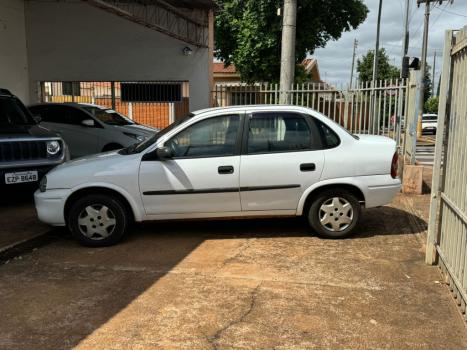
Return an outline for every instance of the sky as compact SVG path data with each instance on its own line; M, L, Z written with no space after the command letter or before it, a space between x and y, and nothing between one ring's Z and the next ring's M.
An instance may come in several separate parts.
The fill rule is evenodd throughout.
M363 0L369 10L367 18L357 29L343 33L340 39L328 42L325 48L316 49L311 57L317 57L321 78L329 83L337 85L345 85L349 83L352 60L353 40L357 39L359 44L356 53L358 59L370 49L374 50L376 38L377 17L379 0ZM429 65L433 67L433 60L435 49L437 52L435 82L437 86L440 72L445 29L459 29L467 24L467 0L454 0L453 4L446 0L441 6L438 2L432 4L430 19L427 60ZM401 61L405 0L383 0L381 20L380 46L385 48L390 58L390 62L400 68ZM409 24L410 38L408 56L421 57L424 14L424 4L417 8L416 0L410 0Z

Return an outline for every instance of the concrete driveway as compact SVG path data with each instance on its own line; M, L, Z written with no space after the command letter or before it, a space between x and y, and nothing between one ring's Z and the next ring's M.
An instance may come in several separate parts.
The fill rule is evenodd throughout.
M424 265L422 241L425 222L407 212L407 202L401 195L392 206L366 211L358 235L347 240L323 240L309 235L307 226L301 220L291 219L162 223L135 227L129 238L120 245L103 249L82 248L65 234L53 242L0 266L0 349L68 349L74 347L85 349L383 349L467 349L467 339L465 326L437 269Z

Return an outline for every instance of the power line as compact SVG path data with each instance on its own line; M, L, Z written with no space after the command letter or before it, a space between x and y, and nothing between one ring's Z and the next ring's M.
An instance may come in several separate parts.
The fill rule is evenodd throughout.
M449 5L449 2L446 2L444 5L444 9L440 7L437 5L434 6L435 9L438 9L442 11ZM439 12L438 16L436 18L432 23L431 25L434 26L434 25L440 17L442 13L443 12Z
M444 12L452 15L456 15L462 17L467 18L467 15L456 13L439 7L434 7L437 9Z

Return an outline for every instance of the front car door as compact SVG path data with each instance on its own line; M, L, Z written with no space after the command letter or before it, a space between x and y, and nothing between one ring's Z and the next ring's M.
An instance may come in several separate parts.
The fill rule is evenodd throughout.
M173 158L165 160L145 160L141 162L139 179L142 198L147 215L183 214L183 217L192 217L203 216L202 213L216 213L241 212L239 192L240 149L242 116L238 114L229 114L205 118L186 127L163 144L173 152Z
M245 138L241 157L240 180L240 190L242 211L271 211L278 210L295 211L303 191L319 180L324 166L324 153L321 147L321 140L320 135L310 116L289 112L257 112L249 115L245 124Z

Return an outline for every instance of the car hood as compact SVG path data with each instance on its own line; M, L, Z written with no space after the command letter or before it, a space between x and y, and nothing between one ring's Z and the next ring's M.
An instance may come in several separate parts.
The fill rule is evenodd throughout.
M140 154L128 155L122 155L115 151L112 151L103 153L82 157L64 163L51 170L47 175L47 189L60 188L72 188L84 183L88 184L93 183L121 183L121 177L130 177L134 180L134 176L138 171L138 166L141 156Z
M155 134L159 130L155 128L149 127L144 125L136 124L132 124L134 125L117 126L117 128L121 130L123 132L133 133L138 135L147 136L151 136Z
M20 125L2 126L0 129L0 139L17 138L45 138L56 137L60 136L57 133L53 132L46 128L37 124L33 124L29 125Z

